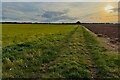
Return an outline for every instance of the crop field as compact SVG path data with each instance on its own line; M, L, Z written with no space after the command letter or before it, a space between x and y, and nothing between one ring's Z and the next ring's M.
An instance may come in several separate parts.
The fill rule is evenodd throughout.
M38 79L49 78L119 78L119 66L118 64L120 61L118 58L120 56L118 53L114 52L109 52L99 41L97 37L83 26L75 24L73 25L66 25L62 24L57 25L53 24L3 24L2 28L3 32L2 37L3 40L2 45L3 43L2 52L2 60L3 64L2 69L2 77L5 78L34 78Z

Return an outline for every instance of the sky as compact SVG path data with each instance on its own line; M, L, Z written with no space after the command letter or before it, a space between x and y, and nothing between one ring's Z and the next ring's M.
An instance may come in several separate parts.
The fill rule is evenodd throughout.
M116 2L120 1L120 0L2 0L2 2Z
M33 3L32 0L28 0L32 2L18 2L21 0L16 0L16 2L11 2L14 0L4 0L4 2L2 2L2 15L2 21L12 21L29 22L75 22L79 20L79 21L84 22L106 22L117 23L118 21L118 9L120 12L120 8L118 8L118 2L87 2L89 0L84 0L85 2L66 2L68 1L73 1L71 0L64 0L65 2L56 2L59 0L52 0L55 2L48 2L51 0L46 0L46 2L37 2L37 0L33 0L35 1ZM73 0L76 1L84 1L82 0ZM110 0L113 1L118 1L116 0ZM107 1L111 1L109 0L104 0ZM100 0L95 0L98 1ZM44 0L40 0L42 1ZM8 1L10 2L7 2Z

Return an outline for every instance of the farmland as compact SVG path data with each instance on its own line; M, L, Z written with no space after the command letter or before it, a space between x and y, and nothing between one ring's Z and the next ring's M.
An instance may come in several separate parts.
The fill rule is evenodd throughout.
M92 31L97 34L102 34L108 37L115 39L115 38L119 38L120 31L119 33L120 28L118 24L82 24L87 27L86 28L90 29Z
M95 24L81 24L83 25L98 36L103 42L103 43L107 45L105 46L111 51L120 51L120 47L119 49L120 43L120 38L119 40L120 34L120 30L119 32L120 28L119 26L120 26L119 24L97 24L93 23Z
M3 32L2 36L3 42L3 46L2 51L3 49L2 60L3 64L2 69L2 73L3 78L55 78L119 78L119 71L118 66L119 68L118 62L120 61L118 58L120 55L115 52L109 52L99 41L97 37L83 26L75 24L73 25L63 25L43 24L3 24Z

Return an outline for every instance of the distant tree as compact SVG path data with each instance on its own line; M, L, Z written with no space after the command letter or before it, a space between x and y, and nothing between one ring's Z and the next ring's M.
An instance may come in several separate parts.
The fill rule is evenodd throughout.
M82 22L78 21L77 20L76 24L80 24Z

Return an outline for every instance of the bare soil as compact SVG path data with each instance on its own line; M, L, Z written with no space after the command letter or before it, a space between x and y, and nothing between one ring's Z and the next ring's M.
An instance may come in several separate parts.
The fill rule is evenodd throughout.
M120 24L83 24L83 26L84 26L90 30L91 31L95 33L96 34L101 34L107 37L109 37L113 39L119 38L120 36Z
M114 43L111 41L114 41L109 38L101 37L99 37L99 38L104 45L109 51L113 51L118 52L118 51L120 44L119 42Z
M118 52L120 51L120 25L118 24L83 24L83 26L84 26L97 35L98 37L108 50Z

